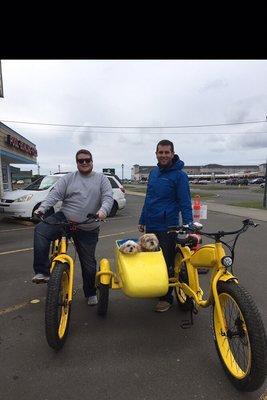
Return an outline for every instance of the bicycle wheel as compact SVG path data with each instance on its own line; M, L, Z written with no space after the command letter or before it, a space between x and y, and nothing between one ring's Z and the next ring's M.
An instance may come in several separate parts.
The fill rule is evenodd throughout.
M109 284L107 284L99 283L97 287L97 295L98 299L97 310L97 314L101 316L105 316L107 312L109 299Z
M68 332L71 308L71 304L68 300L69 274L69 265L66 263L57 262L53 269L47 288L47 293L45 311L45 329L47 341L50 347L56 350L61 349L66 339Z
M174 292L176 297L179 308L184 312L189 311L193 308L193 299L188 296L180 287L175 286L174 288ZM183 263L180 270L179 275L179 281L184 283L189 284L188 274L187 271L185 263ZM183 257L182 256L179 252L176 256L176 260L175 263L179 263L179 259Z
M245 289L234 282L218 282L218 293L225 325L227 332L226 336L222 335L222 329L215 306L213 306L213 329L216 348L225 371L233 385L239 390L246 391L253 391L259 388L263 383L265 379L267 367L267 343L265 329L259 312L251 296Z

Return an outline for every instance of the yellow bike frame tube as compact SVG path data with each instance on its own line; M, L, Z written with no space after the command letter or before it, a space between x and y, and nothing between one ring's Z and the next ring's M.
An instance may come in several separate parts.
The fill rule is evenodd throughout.
M60 244L60 254L66 254L67 250L67 239L64 235L64 237L62 237Z

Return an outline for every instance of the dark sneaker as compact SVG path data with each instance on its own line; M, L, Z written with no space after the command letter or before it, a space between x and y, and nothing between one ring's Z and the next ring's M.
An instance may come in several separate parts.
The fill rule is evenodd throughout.
M88 297L88 305L93 306L98 304L98 300L96 295Z
M155 308L155 311L158 312L164 312L168 310L168 309L173 305L166 301L159 301Z
M32 282L35 283L46 283L48 282L50 277L48 275L44 275L44 274L39 273L37 274L32 278Z

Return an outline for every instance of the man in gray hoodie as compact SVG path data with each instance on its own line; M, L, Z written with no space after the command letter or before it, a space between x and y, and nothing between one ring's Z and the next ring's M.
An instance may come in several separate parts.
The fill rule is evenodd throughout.
M112 187L108 179L104 174L93 171L93 162L92 155L88 150L82 149L76 153L77 172L69 173L60 178L47 197L36 211L36 215L41 216L59 201L62 201L61 210L45 219L49 224L41 222L35 227L34 236L34 258L33 267L35 274L32 281L36 283L42 283L49 281L49 254L50 242L56 239L61 231L61 227L52 223L72 221L78 223L85 221L88 214L96 214L99 220L104 220L111 210L113 203ZM91 223L78 225L78 229L71 232L79 257L82 270L84 296L88 299L88 305L96 305L97 301L95 283L96 267L95 250L98 239L100 222L98 221L92 221Z

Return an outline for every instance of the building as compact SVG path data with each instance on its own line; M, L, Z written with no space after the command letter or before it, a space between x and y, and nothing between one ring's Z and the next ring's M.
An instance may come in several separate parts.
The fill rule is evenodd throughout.
M202 166L185 166L184 170L188 175L189 179L199 178L210 179L214 179L218 177L224 177L226 178L232 176L242 176L247 177L251 176L255 177L264 175L263 170L265 170L265 164L257 165L229 165L210 164ZM131 176L131 180L139 182L147 181L150 172L155 166L141 166L136 164L132 167Z
M31 142L24 137L1 122L0 123L0 195L2 195L5 190L12 190L11 164L37 164L37 152L35 144Z

